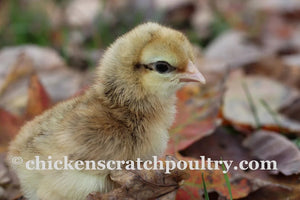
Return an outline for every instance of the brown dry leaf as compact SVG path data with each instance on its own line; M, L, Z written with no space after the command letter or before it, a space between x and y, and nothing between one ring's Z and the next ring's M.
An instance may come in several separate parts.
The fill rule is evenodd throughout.
M248 75L261 75L275 80L286 85L299 89L300 89L300 57L297 53L296 55L290 55L281 57L275 56L267 57L261 60L254 64L249 65L244 68L245 73ZM298 114L300 111L300 97L286 105L284 105L279 111L280 113L289 118L300 122L300 115Z
M247 40L247 36L245 32L242 32L230 30L230 31L225 32L220 36L213 41L206 49L204 53L205 59L212 60L225 63L233 68L241 67L248 64L255 62L261 58L263 54L263 50L259 47L252 43Z
M0 85L4 84L6 78L12 71L13 66L16 65L19 55L22 54L30 61L34 70L38 75L43 84L55 103L56 102L65 99L73 95L81 88L92 80L88 75L89 73L78 72L67 67L66 66L62 58L53 50L49 48L44 48L31 45L31 46L8 47L0 50ZM3 94L0 99L0 106L12 113L21 115L26 106L28 98L28 94L27 92L30 75L29 72L26 76L20 77L14 81L14 84L10 84ZM25 66L28 63L21 63L20 70L25 70Z
M251 39L261 44L264 51L262 55L271 54L281 51L286 48L295 47L299 49L299 32L295 30L300 28L297 20L299 20L299 0L293 0L288 1L282 0L268 0L264 1L256 0L247 0L243 1L229 0L224 1L220 0L212 0L213 4L217 11L234 29L244 30Z
M285 86L278 82L259 76L241 76L230 79L228 85L228 89L225 94L224 103L222 113L225 121L233 125L235 128L248 129L256 128L258 124L254 117L257 116L259 123L262 127L262 128L290 133L300 134L300 123L290 119L278 113L278 110L282 107L289 104L294 100L298 98L299 94L297 90ZM257 115L254 115L251 109L252 102L247 97L247 92L243 85L247 87L253 100L253 104L256 110ZM270 112L262 102L262 100L267 103L272 112Z
M299 176L290 176L286 177L282 175L272 176L267 175L267 173L263 171L253 171L248 174L249 177L252 177L252 179L260 179L273 183L273 185L266 186L259 189L250 194L246 197L239 200L254 200L252 199L259 200L299 200L300 198L300 191Z
M37 75L35 74L33 75L32 75L30 79L30 83L28 93L28 99L26 111L26 118L29 119L30 119L40 114L51 106L51 100L49 96L43 86L39 80Z
M242 135L232 133L231 129L226 130L224 127L220 127L212 134L200 140L192 145L182 152L183 155L198 158L204 156L213 160L231 160L233 161L231 169L229 172L229 176L231 184L233 197L235 199L252 200L254 199L267 200L271 199L278 200L288 199L293 200L298 200L300 197L299 175L286 177L280 174L276 176L272 175L265 170L243 171L239 169L235 170L232 166L238 166L239 163L244 160L250 161L255 159L250 154L249 150L242 146L243 139ZM186 180L182 188L180 188L177 195L178 199L200 199L203 192L202 183L200 173L194 171L191 175L191 179ZM224 183L224 179L223 175L217 171L203 171L208 191L210 195L217 193L217 197L212 199L220 198L228 195L227 187ZM253 198L260 195L264 198ZM248 196L252 198L247 198Z
M277 163L278 170L272 172L276 174L280 172L288 176L294 174L300 174L300 152L296 145L285 137L274 132L264 131L257 131L246 139L243 144L246 147L250 149L251 153L257 158L264 160L275 160Z
M247 75L260 75L265 76L272 79L290 86L293 87L300 89L300 64L298 65L291 63L295 61L288 61L292 58L288 58L285 55L282 59L278 57L273 56L269 56L264 58L253 64L247 65L244 69Z
M6 149L8 143L18 132L20 127L23 125L24 121L23 119L8 112L1 108L0 109L0 145L2 150L0 151L3 151L3 149Z
M300 110L300 97L299 97L290 104L284 107L283 106L280 110L280 113L290 118L299 122L300 124L300 114L299 116Z
M232 160L234 165L242 160L251 160L251 156L247 155L247 150L241 146L242 136L229 134L224 128L217 128L213 134L203 138L192 145L182 152L182 155L187 156L179 159L190 160L199 160L200 156L204 156L213 160ZM229 199L228 189L225 182L224 175L221 170L216 170L212 171L208 170L203 170L199 171L195 170L196 171L190 171L191 175L191 178L185 181L183 185L179 190L177 194L177 200L196 199L203 199L203 184L201 174L203 173L207 188L210 195L214 194L218 196L212 199ZM234 170L232 166L228 174L230 178L232 193L234 199L242 198L248 196L252 192L267 185L272 185L272 183L259 180L253 180L240 174L240 170ZM218 169L222 169L220 165Z
M214 133L196 142L184 150L180 152L181 155L195 158L199 158L200 156L204 156L213 160L218 160L222 157L223 160L233 160L234 164L243 160L249 161L254 158L249 154L249 150L241 145L244 139L243 135L239 134L235 134L223 127L218 127L214 132ZM236 172L232 168L230 172Z
M174 192L179 188L182 181L189 178L189 174L185 171L176 168L169 174L165 174L163 170L134 170L130 171L126 170L120 170L122 171L115 170L111 172L110 176L113 181L120 185L120 187L108 193L104 194L94 193L89 195L87 199L90 200L101 200L116 199L114 200L122 199L135 200L133 199L145 200L158 198L161 199L170 199L174 196ZM167 155L166 160L176 160L174 157L168 156Z
M10 69L9 67L13 66L17 59L20 54L24 54L27 58L31 60L33 65L35 69L39 72L43 70L53 70L60 67L65 66L65 62L63 60L58 54L58 53L53 50L49 48L45 48L33 45L21 45L23 46L8 47L2 48L0 51L0 61L1 59L0 68L0 75L5 78L5 75L9 74Z
M204 194L203 189L203 182L201 177L203 172L203 174L208 192L216 192L220 197L229 199L230 197L224 176L220 165L218 170L190 170L190 178L184 182L183 186L179 189L177 193L176 200L197 199L202 199ZM260 185L264 185L266 183L256 183L243 177L232 177L231 173L228 175L231 181L231 188L232 194L234 199L242 198L248 195L252 191L259 187ZM201 160L197 159L194 159L190 157L182 157L181 160L192 161L198 161L201 167ZM210 165L213 167L216 165L212 164ZM205 165L207 168L207 163Z

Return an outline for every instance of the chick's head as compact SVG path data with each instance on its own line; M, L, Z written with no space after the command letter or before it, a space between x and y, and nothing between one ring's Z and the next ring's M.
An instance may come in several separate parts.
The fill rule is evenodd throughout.
M146 23L137 27L114 42L104 56L102 60L99 75L102 80L118 83L124 87L144 93L149 93L164 97L172 95L186 82L198 82L205 83L205 79L195 66L194 63L194 54L193 47L185 36L181 33L175 30L153 23Z

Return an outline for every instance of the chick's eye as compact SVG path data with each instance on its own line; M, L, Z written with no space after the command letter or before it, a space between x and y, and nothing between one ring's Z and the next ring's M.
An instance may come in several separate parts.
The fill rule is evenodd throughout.
M154 66L155 70L160 73L165 73L170 72L174 70L174 68L170 65L168 63L159 61L160 62L155 63Z

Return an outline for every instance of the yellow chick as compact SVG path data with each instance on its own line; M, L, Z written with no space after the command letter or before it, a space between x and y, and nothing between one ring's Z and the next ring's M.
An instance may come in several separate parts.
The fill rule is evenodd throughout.
M131 31L117 39L106 51L97 70L97 75L93 85L84 95L61 103L26 124L11 144L9 151L9 158L22 156L23 164L13 166L19 178L24 196L29 200L84 200L89 193L96 191L101 192L108 192L116 186L109 177L109 170L30 170L26 165L27 161L35 160L35 156L39 156L39 160L63 160L64 156L73 161L125 160L135 160L139 157L143 160L152 159L152 156L160 156L164 153L168 140L168 130L174 119L175 112L176 92L185 82L195 81L204 83L205 79L194 65L194 56L193 49L189 41L182 33L155 23L145 23L135 28Z

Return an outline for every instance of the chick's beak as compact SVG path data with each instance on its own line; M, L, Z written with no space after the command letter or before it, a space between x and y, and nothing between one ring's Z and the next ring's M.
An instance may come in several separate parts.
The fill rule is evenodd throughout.
M195 65L194 66L193 62L189 61L186 69L185 72L180 75L180 82L200 82L204 84L206 83L206 81L203 75L199 71Z

